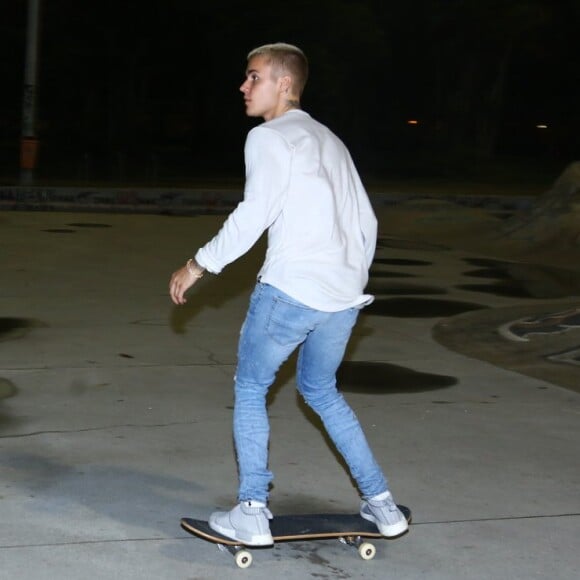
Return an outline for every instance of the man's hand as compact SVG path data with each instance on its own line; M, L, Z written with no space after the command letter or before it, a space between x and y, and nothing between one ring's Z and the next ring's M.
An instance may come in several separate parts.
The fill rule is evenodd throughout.
M203 275L204 270L194 261L189 261L186 265L174 272L171 277L169 287L170 297L174 304L179 305L184 305L187 301L184 296L187 290L193 286Z

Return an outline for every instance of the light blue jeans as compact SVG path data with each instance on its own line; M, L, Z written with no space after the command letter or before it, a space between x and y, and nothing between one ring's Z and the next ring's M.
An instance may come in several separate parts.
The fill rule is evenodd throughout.
M248 312L241 331L235 380L234 437L236 448L240 481L238 501L253 500L267 502L273 474L268 468L269 423L266 405L266 396L279 368L296 348L300 348L297 366L297 386L306 403L319 415L328 434L343 457L364 498L370 498L387 490L387 481L374 457L356 416L336 387L336 372L341 362L359 310L354 308L332 313L315 310L304 305L272 286L259 282L251 297Z

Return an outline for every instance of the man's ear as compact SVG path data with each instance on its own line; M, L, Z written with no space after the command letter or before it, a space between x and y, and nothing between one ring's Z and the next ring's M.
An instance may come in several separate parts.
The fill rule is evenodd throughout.
M279 79L279 85L281 92L285 92L286 93L291 92L292 84L292 78L288 75L284 75L286 76L281 76Z

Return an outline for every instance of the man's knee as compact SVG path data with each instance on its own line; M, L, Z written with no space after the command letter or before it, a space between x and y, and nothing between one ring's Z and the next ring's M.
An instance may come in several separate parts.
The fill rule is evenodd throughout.
M325 384L312 385L302 380L298 384L298 389L307 404L316 411L320 409L323 410L329 407L342 398L336 387L336 381L330 381Z

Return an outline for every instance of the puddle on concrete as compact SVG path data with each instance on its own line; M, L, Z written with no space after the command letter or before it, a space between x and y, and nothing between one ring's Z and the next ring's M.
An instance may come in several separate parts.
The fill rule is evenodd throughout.
M492 279L509 279L510 275L506 272L500 269L496 268L480 268L480 269L468 271L463 273L463 276L470 277Z
M76 233L76 230L71 229L59 228L49 228L51 229L46 229L42 230L43 232L52 233L64 233L68 234L71 233Z
M551 299L563 298L580 295L580 273L565 269L547 266L503 261L481 258L468 258L463 261L482 267L482 269L464 273L464 275L499 280L490 284L467 284L455 286L459 289L470 291L487 293L499 296L504 296L520 298Z
M385 271L379 270L372 268L369 273L370 278L414 278L418 276L416 276L407 272Z
M9 333L15 330L29 327L29 322L27 319L19 318L0 318L0 335Z
M402 266L425 266L432 265L433 262L421 260L414 259L398 258L375 258L373 261L374 264L399 265Z
M507 264L509 263L501 260L486 258L473 258L464 258L463 261L467 263L475 266L491 268L501 264Z
M369 306L364 309L363 313L369 315L387 316L401 318L423 318L446 317L456 315L465 312L487 308L486 306L475 303L451 300L410 298L394 298L384 299L378 298Z
M533 296L521 285L512 281L507 281L504 283L482 284L468 284L456 285L455 288L462 290L492 294L496 296L501 296L519 298L532 298Z
M433 244L426 242L407 240L382 236L377 239L377 247L382 248L405 249L410 250L433 251L446 251L450 249L443 245L437 244Z
M341 391L366 394L378 394L424 392L434 390L441 389L455 385L458 381L456 377L419 372L405 367L388 363L360 361L345 361L340 366L337 375L337 383Z
M45 326L44 324L36 320L23 318L11 317L0 317L0 341L22 337L32 328Z
M14 384L10 380L0 377L0 400L11 397L15 395L17 390Z
M88 228L106 228L113 227L109 224L102 223L84 222L77 222L79 223L76 223L66 224L71 227Z
M408 284L399 284L395 285L387 283L380 283L380 281L370 282L365 291L372 294L383 295L442 295L447 294L446 290L439 287Z

